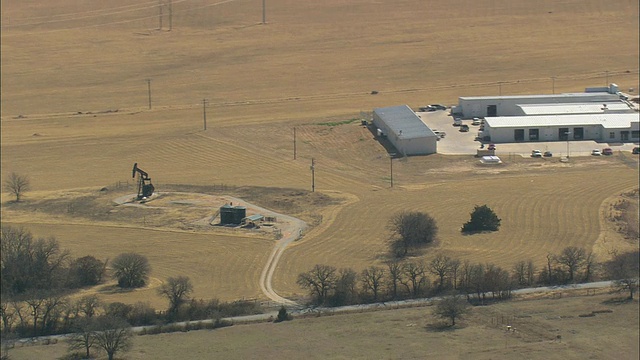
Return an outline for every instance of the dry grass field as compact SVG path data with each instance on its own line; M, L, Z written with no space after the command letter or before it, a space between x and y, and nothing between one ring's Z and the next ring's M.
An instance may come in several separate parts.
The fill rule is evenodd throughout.
M131 360L144 359L172 359L179 358L202 359L218 358L233 359L297 359L301 358L318 359L507 359L514 358L541 359L637 359L640 354L638 350L638 303L616 303L609 294L585 295L584 290L571 296L538 298L534 300L519 300L488 306L473 308L469 315L454 329L437 330L432 326L440 321L434 318L429 307L414 308L302 319L277 324L267 323L234 326L216 330L208 330L135 337L133 350L121 357ZM12 359L55 359L65 354L67 348L62 342L55 345L14 348L10 353ZM506 332L507 324L511 325L516 331ZM581 317L595 312L595 316Z
M606 211L613 198L638 187L638 160L623 155L597 160L575 158L570 165L513 158L500 170L477 167L475 158L436 155L398 160L394 168L395 187L389 190L388 154L358 122L360 111L404 103L415 106L433 102L453 103L462 95L551 93L551 77L555 75L555 91L573 92L615 81L623 89L638 88L638 1L512 1L405 1L329 0L311 3L282 0L268 1L267 24L262 26L259 1L174 1L173 30L168 32L168 17L163 17L163 31L158 31L157 2L114 0L100 3L71 0L51 2L2 0L1 179L13 172L29 175L33 188L21 206L9 205L10 194L2 193L2 224L22 225L38 236L55 236L75 256L92 255L105 259L131 250L148 256L153 268L150 288L120 294L108 285L97 289L107 300L129 302L144 300L161 309L165 304L152 289L168 276L187 275L194 281L196 297L228 300L261 297L258 279L273 245L273 238L225 232L201 232L156 224L153 215L106 216L116 183L129 181L134 161L149 173L160 192L170 185L282 188L279 200L254 194L257 205L279 207L315 225L304 238L283 254L273 286L283 296L301 295L294 278L318 262L357 269L384 261L387 218L403 209L430 212L441 228L439 246L423 256L427 258L438 250L451 256L510 267L516 260L532 259L537 262L569 245L593 249L604 258L610 249L638 246L606 228ZM462 236L458 231L475 204L487 204L504 220L501 230L493 235ZM49 209L56 200L64 206L86 196L95 196L103 186L111 190L100 195L100 206L85 203L86 217ZM333 203L314 204L309 198L311 157L316 161L316 191L336 199ZM203 130L203 98L207 99L207 130ZM293 126L297 131L297 160L293 159ZM152 109L148 109L147 79L151 79Z

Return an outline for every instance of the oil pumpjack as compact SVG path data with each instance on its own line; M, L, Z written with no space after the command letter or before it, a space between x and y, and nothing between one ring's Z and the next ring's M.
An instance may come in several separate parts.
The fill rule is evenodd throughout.
M136 172L138 175L138 186L137 199L140 200L152 196L155 188L151 182L151 178L149 178L148 173L139 168L136 163L134 163L132 173L132 178L136 178Z

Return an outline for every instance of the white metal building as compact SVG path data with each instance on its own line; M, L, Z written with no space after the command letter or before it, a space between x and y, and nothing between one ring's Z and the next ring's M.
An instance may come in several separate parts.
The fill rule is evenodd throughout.
M574 93L547 95L529 95L507 96L459 97L459 104L452 109L452 113L457 117L465 118L484 117L520 116L523 115L522 105L547 104L547 105L556 104L578 104L593 103L601 105L604 104L622 103L620 99L619 95L602 92L596 93Z
M556 104L542 104L520 105L521 114L518 114L514 116L558 115L583 114L595 114L628 113L634 113L635 111L623 102L617 101L619 102L595 103Z
M589 140L611 142L636 142L640 140L640 114L636 113L626 114L586 114L526 116L492 117L485 118L484 128L480 136L486 140L497 143L580 140Z
M405 105L390 107L373 109L373 124L378 130L379 134L385 136L403 156L432 154L437 152L437 143L438 137L418 116L409 106Z

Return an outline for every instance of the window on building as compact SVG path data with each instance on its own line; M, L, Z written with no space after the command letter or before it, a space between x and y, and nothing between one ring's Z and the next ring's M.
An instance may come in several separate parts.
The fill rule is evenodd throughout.
M610 132L609 134L609 138L611 139L615 139L615 132Z
M529 129L529 140L532 141L537 141L539 138L539 129Z
M636 130L635 130L633 131L632 132L632 138L636 139L640 138L640 131Z

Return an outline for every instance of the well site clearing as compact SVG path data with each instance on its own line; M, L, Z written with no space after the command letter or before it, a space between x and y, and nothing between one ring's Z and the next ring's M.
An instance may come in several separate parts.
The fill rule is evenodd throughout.
M66 0L53 4L28 1L2 0L1 174L3 182L12 171L30 176L32 189L20 204L10 204L11 194L2 192L2 225L21 225L37 236L53 236L76 257L90 255L106 260L126 251L146 255L152 267L150 286L133 291L117 291L113 281L90 290L106 301L148 302L159 310L167 305L155 288L170 276L188 275L194 285L193 298L268 301L259 282L277 240L273 233L193 225L214 215L221 203L205 199L229 196L306 222L310 227L281 254L271 284L279 296L298 300L305 295L296 282L297 275L318 263L360 270L386 261L389 217L402 210L427 212L437 220L440 231L438 245L418 257L428 260L437 253L475 262L491 262L508 269L520 259L543 264L547 255L572 245L594 251L603 261L615 250L637 249L637 239L626 239L610 221L614 201L638 188L638 156L622 150L608 157L575 156L568 162L508 155L501 166L482 167L473 154L416 156L394 160L392 188L389 155L369 129L360 125L361 113L380 107L407 104L415 108L430 103L454 104L460 95L551 94L551 76L556 92L573 92L614 81L623 89L639 89L638 52L638 3L626 1L481 1L459 0L427 4L416 0L380 2L332 0L310 3L269 0L265 25L259 1L174 1L171 32L166 17L159 31L157 3L116 0L100 3ZM135 192L130 166L136 162L149 173L159 194L181 193L158 209L118 206L113 200ZM464 236L459 231L475 205L488 204L503 220L497 233ZM581 344L591 332L576 330Z

